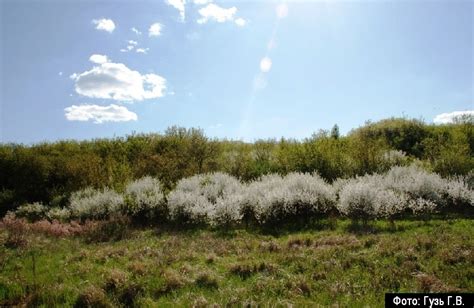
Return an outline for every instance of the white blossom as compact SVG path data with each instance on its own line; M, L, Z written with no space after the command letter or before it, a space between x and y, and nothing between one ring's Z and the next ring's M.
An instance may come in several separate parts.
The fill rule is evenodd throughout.
M86 189L73 193L70 199L70 208L72 216L83 219L101 219L106 218L115 213L118 213L122 207L124 202L123 196L114 191L107 188L101 190L97 190L90 188L86 188Z

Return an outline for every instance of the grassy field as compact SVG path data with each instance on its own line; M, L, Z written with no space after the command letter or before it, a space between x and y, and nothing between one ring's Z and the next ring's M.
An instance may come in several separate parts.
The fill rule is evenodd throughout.
M181 231L162 230L155 228L129 230L127 238L117 241L91 243L80 237L55 238L39 234L27 234L28 243L22 247L10 248L6 245L7 231L0 230L0 305L17 304L48 307L57 306L137 306L146 307L179 305L184 306L239 306L265 304L281 306L319 304L323 305L338 304L342 306L383 306L384 293L390 291L421 291L430 292L453 291L474 292L474 224L472 219L433 219L396 221L395 226L385 221L377 221L369 228L350 231L350 221L342 219L324 221L317 226L297 230L285 228L273 232L241 229L225 232L217 230L197 229Z

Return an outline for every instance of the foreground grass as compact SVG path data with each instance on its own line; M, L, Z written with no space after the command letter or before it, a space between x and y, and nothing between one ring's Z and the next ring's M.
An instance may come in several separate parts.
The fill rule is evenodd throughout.
M131 231L128 238L120 241L103 243L87 243L80 238L66 238L60 239L39 235L28 235L28 245L16 249L0 245L0 305L63 306L141 306L145 307L166 306L256 305L261 304L282 305L338 304L344 306L383 306L384 293L390 291L440 292L445 291L474 292L474 221L470 219L435 219L420 221L413 220L397 221L395 228L387 222L379 221L367 230L349 231L349 221L348 220L326 221L322 226L295 231L281 230L272 233L250 230L235 230L227 232L207 230L167 231L152 229ZM0 242L6 238L5 231L0 231Z

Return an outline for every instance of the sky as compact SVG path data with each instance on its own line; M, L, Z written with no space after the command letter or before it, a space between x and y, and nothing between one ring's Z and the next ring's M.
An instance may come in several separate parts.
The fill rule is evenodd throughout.
M474 113L474 52L473 48L474 2L450 0L414 0L380 1L374 0L262 1L156 0L151 1L33 0L0 0L0 142L33 143L66 139L86 139L123 136L134 133L164 132L169 126L199 127L210 137L252 141L262 138L304 138L321 129L329 129L336 123L343 134L365 123L391 117L404 117L421 119L429 123L449 123L455 114Z

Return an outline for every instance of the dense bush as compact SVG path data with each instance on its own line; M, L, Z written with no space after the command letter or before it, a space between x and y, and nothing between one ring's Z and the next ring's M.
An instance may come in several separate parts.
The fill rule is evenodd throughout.
M143 220L162 219L166 217L167 211L162 185L159 180L148 176L132 182L127 185L125 191L125 202L122 209L123 213L135 219Z
M210 174L198 175L179 181L176 187L168 196L168 206L170 214L170 218L174 221L202 223L221 224L239 222L241 219L241 214L238 205L238 195L242 193L242 185L239 180L229 175L222 173L212 173Z
M124 204L124 200L123 196L114 191L107 188L101 190L97 190L90 188L88 188L71 194L70 203L71 216L82 220L89 219L102 219L107 218L113 214L119 213Z
M242 212L252 213L257 221L264 224L272 223L297 217L309 217L326 212L334 206L336 201L336 196L332 187L316 174L291 173L283 177L275 174L265 176L249 184L244 191L244 197L240 198Z
M336 180L331 184L315 173L288 173L287 175L269 174L247 183L243 183L233 176L220 172L197 175L180 180L175 187L166 197L159 179L147 177L131 182L126 186L123 195L107 188L100 190L89 188L72 193L68 206L63 208L57 207L50 208L40 203L26 204L16 209L15 218L38 222L38 226L53 230L60 230L58 223L78 219L84 222L91 220L109 221L100 232L113 233L114 228L118 226L120 233L130 217L137 222L153 222L166 223L167 219L178 225L189 224L208 224L214 226L233 225L241 223L257 223L261 225L277 225L287 222L302 222L306 220L339 213L357 220L367 220L371 218L392 218L397 215L439 212L472 212L474 204L474 191L470 185L471 176L444 178L435 173L430 173L418 163L408 166L396 166L384 173L377 173ZM114 221L121 223L114 226Z
M67 208L66 208L52 207L54 208L50 208L46 214L47 219L51 221L63 221L61 222L68 221L71 217L71 210Z
M469 177L463 177L459 176L451 179L447 182L446 187L446 192L445 192L448 197L448 205L451 204L456 206L460 206L469 205L474 206L474 188L469 186Z
M376 175L360 177L346 181L343 185L339 193L339 202L337 206L338 210L344 215L358 219L365 219L377 217L388 217L403 211L407 201L402 194L398 194L391 190L384 187L382 176Z
M474 192L468 186L464 178L444 179L434 173L430 173L415 164L408 167L393 167L385 174L368 175L348 180L342 180L335 183L339 194L338 210L343 214L356 217L386 217L405 212L422 213L445 210L446 209L455 211L464 206L474 206Z
M384 163L390 167L395 166L404 166L408 164L409 162L409 158L406 154L405 152L397 150L390 150L383 153L383 159Z
M37 202L29 204L27 204L20 206L15 212L16 217L25 218L30 221L34 221L38 220L43 219L47 216L48 208L41 203Z

